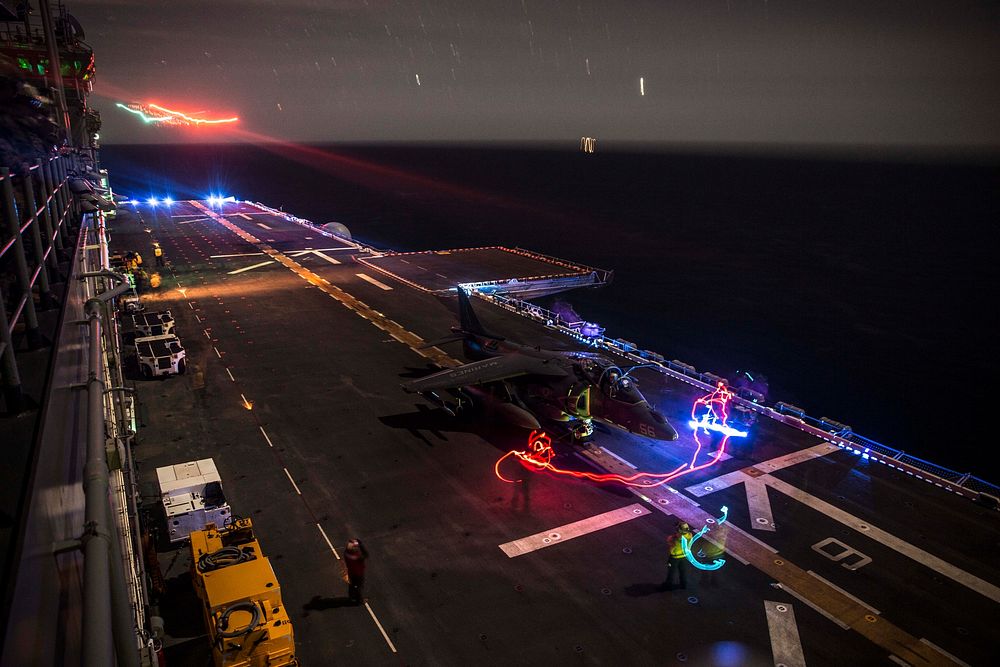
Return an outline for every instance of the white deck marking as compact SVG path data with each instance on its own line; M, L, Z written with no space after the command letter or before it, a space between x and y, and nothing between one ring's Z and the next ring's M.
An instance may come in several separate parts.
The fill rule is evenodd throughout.
M392 287L388 286L373 278L363 273L354 274L363 280L380 288L387 291L393 289Z
M510 558L519 556L619 524L645 515L652 514L650 510L641 504L637 503L632 505L607 512L530 536L499 545L500 549Z
M232 382L236 383L235 379L230 370L227 366L226 369L225 369L228 375Z
M252 253L237 253L233 254L211 255L208 257L212 258L230 258L235 257L258 256L265 253L259 252L254 252Z
M921 637L920 642L930 647L962 667L971 667L968 663L962 660L926 639Z
M637 466L629 462L623 458L615 454L606 448L602 446L599 448L622 463L633 469L637 469Z
M794 452L755 464L751 467L765 473L769 473L795 465L799 463L831 454L840 450L840 448L829 443L821 443L812 447ZM745 481L750 476L743 470L737 470L703 482L687 487L686 490L693 495L700 497L735 485Z
M244 213L239 213L238 215L243 218L247 220L254 220L250 216Z
M267 261L245 267L232 271L228 272L228 275L234 275L255 269L264 267L275 262L272 260L267 260Z
M810 607L818 613L843 629L847 630L851 627L846 623L840 620L819 606L815 604L785 584L778 583L773 585L786 592Z
M259 427L259 428L269 447L273 447L273 444L269 437L262 426Z
M752 529L774 532L775 527L766 484L758 478L748 478L745 482L745 487Z
M725 461L733 458L732 455L725 451L723 451L720 456L717 450L708 454L707 456L714 459L717 456L719 456L718 461Z
M668 486L645 487L628 487L629 491L652 505L664 514L675 516L694 525L704 523L705 513L694 500ZM591 447L583 451L584 455L604 470L614 473L626 475L631 472L614 458L607 455L604 450ZM776 549L730 523L728 522L713 530L718 531L719 539L725 540L729 532L738 533L747 539L756 543L771 553L778 553ZM742 558L731 552L727 552L745 565L749 563Z
M793 605L786 603L781 603L765 600L764 605L770 638L772 653L775 665L782 665L786 667L805 667L805 660L795 618Z
M341 264L340 261L328 256L324 252L317 250L312 250L311 253L312 254L323 259L328 262L332 264Z
M888 655L888 659L894 663L903 667L912 667L912 665L893 654Z
M830 581L811 570L808 570L807 573L849 598L853 600L870 611L875 615L881 615L880 611L847 591L839 587Z
M268 230L272 230L273 228L265 224L266 223L257 222L256 224L262 228Z
M220 352L217 347L213 346L213 349L218 358L222 359L222 356Z
M295 491L298 495L302 495L299 488L290 474L287 468L283 468L283 469L292 485Z
M831 518L939 573L996 602L1000 602L1000 588L937 557L825 501L770 475L760 477L769 486Z
M392 642L367 601L365 601L364 604L369 613L388 645L392 653L397 653L396 648Z
M330 549L338 560L341 560L340 556L322 527L318 522L316 525L327 544Z

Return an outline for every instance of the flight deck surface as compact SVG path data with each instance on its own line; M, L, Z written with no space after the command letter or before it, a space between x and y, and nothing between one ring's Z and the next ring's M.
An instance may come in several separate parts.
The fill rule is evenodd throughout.
M250 516L278 577L295 631L299 657L305 666L351 661L360 664L725 664L796 664L797 649L808 665L993 663L1000 652L995 630L999 607L1000 564L992 557L1000 538L997 512L763 417L746 440L733 439L719 464L672 481L671 487L629 488L509 467L514 484L497 479L493 464L511 449L523 449L525 434L495 421L451 417L399 389L401 382L463 359L457 345L423 348L457 323L453 307L435 295L368 268L354 258L371 259L368 250L250 205L187 202L168 207L137 206L138 213L120 213L112 230L113 250L147 252L154 238L163 247L168 266L160 269L161 287L142 296L148 309L171 309L188 356L188 374L164 380L136 381L141 423L135 453L144 480L151 483L159 466L213 457L235 515ZM682 434L678 442L656 442L601 426L589 448L558 444L560 465L581 470L671 470L691 459L695 446L686 423L700 390L647 369L634 372L646 396ZM725 566L713 573L691 570L687 591L659 591L666 572L666 541L679 516L696 528L728 508ZM208 654L199 617L184 606L188 563L184 552L163 552L159 557L170 593L161 608L175 660ZM483 326L513 340L568 350L575 343L540 324L474 299ZM347 607L339 557L352 537L362 538L370 552L364 607Z
M588 278L593 269L556 261L533 253L498 246L491 247L429 251L423 252L378 254L370 257L360 257L359 261L365 265L417 288L440 293L450 290L460 284L492 283L505 286L511 283L533 282L542 279Z

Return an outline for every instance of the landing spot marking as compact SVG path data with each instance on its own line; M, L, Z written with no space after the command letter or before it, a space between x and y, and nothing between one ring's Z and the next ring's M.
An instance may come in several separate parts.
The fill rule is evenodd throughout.
M802 462L828 455L841 450L836 446L825 442L806 449L797 451L752 465L753 469L772 472L792 466ZM745 469L731 472L701 483L696 484L686 488L688 492L695 496L699 497L713 493L746 481L750 476Z
M273 260L269 260L267 261L245 267L232 271L228 272L228 275L233 275L248 271L266 266L273 263Z
M357 273L355 275L365 281L382 289L387 291L393 289L392 287L388 286L373 278L363 273Z
M775 665L783 665L787 667L802 667L806 665L792 605L787 603L781 603L765 600L764 605L770 638L773 657Z
M777 478L768 475L763 479L767 485L852 529L859 531L867 537L880 543L978 593L996 602L1000 602L1000 588L933 555L827 502Z
M607 512L503 544L498 546L510 559L528 553L616 525L652 513L644 505L637 503L632 505Z
M760 478L748 478L745 482L745 488L750 516L752 520L751 525L752 529L774 532L775 530L773 515L768 495L767 486Z
M273 447L273 444L262 426L259 427L259 428L269 447Z
M266 223L257 222L256 224L262 228L268 230L272 230L273 228L265 224Z
M629 467L633 469L637 469L637 466L629 462L623 458L615 454L606 448L602 446L600 448L609 455L616 459L620 462Z
M328 256L324 252L317 250L312 250L311 253L318 257L319 257L332 264L341 264L340 261Z

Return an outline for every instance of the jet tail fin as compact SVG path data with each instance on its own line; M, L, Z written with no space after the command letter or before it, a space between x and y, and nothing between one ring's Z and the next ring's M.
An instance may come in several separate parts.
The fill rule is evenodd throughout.
M457 287L459 310L460 325L462 333L472 334L489 338L500 339L500 338L489 333L484 329L474 311L469 297L462 287Z

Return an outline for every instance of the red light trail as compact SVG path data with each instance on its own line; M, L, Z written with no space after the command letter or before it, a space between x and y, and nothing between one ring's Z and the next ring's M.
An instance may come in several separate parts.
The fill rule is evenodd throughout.
M695 401L691 411L693 434L697 447L689 462L681 465L669 472L660 473L640 472L628 476L612 473L598 473L559 468L552 463L556 454L552 446L551 438L543 432L533 430L528 439L528 447L524 450L512 450L500 458L495 465L495 474L501 481L518 484L521 480L507 479L500 471L501 464L508 458L515 458L526 468L534 472L546 471L557 474L602 483L615 482L630 486L648 488L662 485L682 476L710 467L720 461L724 453L730 437L739 433L727 427L728 405L734 394L720 382L715 391ZM709 435L711 431L721 432L723 437L718 450L707 462L696 464L703 446L699 434L700 430Z
M116 103L118 107L140 117L146 124L153 123L176 126L194 126L228 124L238 122L240 118L236 117L217 119L198 118L179 111L169 109L153 103L144 104L140 103Z

